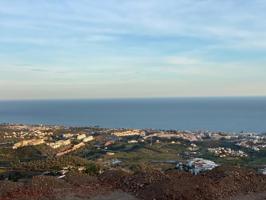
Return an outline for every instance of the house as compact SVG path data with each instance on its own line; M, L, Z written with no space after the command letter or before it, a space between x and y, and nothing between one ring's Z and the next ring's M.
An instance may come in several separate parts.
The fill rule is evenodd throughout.
M139 130L128 130L126 131L121 131L112 133L112 135L114 135L118 137L122 137L135 136L145 136L145 131Z
M122 161L118 159L112 159L110 164L113 165L118 165L122 163Z
M47 145L54 149L61 148L59 147L70 145L71 144L71 140L69 139L67 140L60 140L55 142L49 143Z
M112 141L108 141L103 145L106 147L113 145L115 143Z
M176 166L177 169L186 171L190 172L195 175L196 175L203 172L211 170L215 168L219 165L212 161L201 158L194 158L190 160L188 160L186 164L179 162Z
M89 137L85 137L83 140L83 142L86 142L84 143L94 140L94 137L92 136L87 136Z
M31 146L43 144L45 142L44 139L33 139L29 140L23 140L14 144L13 146L13 150L14 149L20 148L26 146Z
M107 152L106 155L111 156L115 155L115 153L113 152Z
M264 169L259 169L259 173L264 174L262 175L266 175L266 168L262 168Z
M188 167L190 172L195 175L199 174L199 173L211 170L218 166L215 162L201 158L196 158L189 160L187 164Z
M81 143L75 145L71 148L62 152L57 153L56 156L61 156L67 154L76 150L86 145L84 144L86 143L81 142Z
M86 138L86 134L80 134L78 135L77 136L77 140L84 140L82 139Z
M73 134L71 133L64 133L66 134L62 134L62 137L66 139L72 138L73 136Z
M130 144L134 144L139 142L136 140L129 140L128 143Z

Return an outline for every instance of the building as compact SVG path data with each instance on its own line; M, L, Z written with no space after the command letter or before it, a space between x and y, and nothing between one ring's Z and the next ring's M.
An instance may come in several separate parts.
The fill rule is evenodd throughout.
M212 153L217 156L222 157L249 157L247 156L249 155L244 152L240 150L234 150L230 148L219 147L217 148L208 148L208 151Z
M45 142L44 139L32 139L30 140L23 140L19 142L14 144L13 146L13 150L14 149L20 148L26 146L31 146L43 144Z
M186 164L180 163L179 162L176 166L177 169L186 171L190 172L195 175L196 175L203 172L211 170L217 167L218 166L215 162L201 158L193 158L195 159L188 160Z
M135 136L145 136L145 131L141 130L128 130L126 131L121 131L112 133L112 135L114 135L118 137L122 137Z
M72 138L74 134L70 133L64 133L66 134L62 134L62 137L66 139Z
M86 143L81 142L81 143L75 145L71 148L62 152L57 153L56 156L61 156L67 154L76 150L86 145L84 144Z
M213 169L218 166L215 162L208 160L200 158L195 158L193 159L188 161L187 166L189 167L189 171L193 174L196 175L202 172L208 171Z
M60 140L52 143L48 143L47 145L54 149L55 149L59 148L63 146L70 145L71 144L71 140L69 139L67 140Z
M129 140L128 143L130 144L134 144L139 142L136 140Z
M87 143L85 142L89 142L95 139L94 138L93 136L87 136L89 137L85 137L83 140L83 142Z
M82 139L86 138L86 134L80 134L78 135L77 136L77 140L84 140Z
M258 170L259 173L265 175L266 175L266 168L262 168Z

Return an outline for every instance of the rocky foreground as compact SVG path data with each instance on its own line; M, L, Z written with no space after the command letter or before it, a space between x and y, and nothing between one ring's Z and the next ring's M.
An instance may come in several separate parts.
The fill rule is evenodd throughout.
M257 174L255 171L236 167L219 167L206 173L194 176L189 173L174 171L169 171L165 173L151 169L143 170L135 173L131 173L119 170L109 170L98 176L91 176L82 174L70 174L63 179L57 179L56 177L44 176L34 176L31 180L18 182L0 181L0 200L11 200L15 199L22 200L57 200L65 199L70 200L82 200L89 199L93 200L130 199L140 199L149 200L153 199L164 200L170 199L183 200L200 200L204 199L208 200L225 199L265 199L266 195L266 176Z

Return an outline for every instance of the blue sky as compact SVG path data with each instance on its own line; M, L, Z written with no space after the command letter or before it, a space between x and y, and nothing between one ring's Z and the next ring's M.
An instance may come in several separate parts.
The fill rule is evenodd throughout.
M266 0L160 0L108 0L104 1L70 0L0 0L0 99L100 98L159 97L192 96L259 96L266 95Z

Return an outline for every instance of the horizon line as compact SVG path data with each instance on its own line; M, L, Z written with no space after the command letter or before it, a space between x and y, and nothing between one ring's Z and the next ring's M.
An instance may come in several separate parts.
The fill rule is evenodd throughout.
M266 98L266 95L256 95L252 96L178 96L160 97L123 97L105 98L63 98L45 98L19 99L0 99L1 102L8 101L68 101L87 100L138 100L161 99L185 99L187 98L192 99L196 99L203 98L201 99L208 98Z

